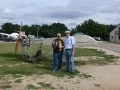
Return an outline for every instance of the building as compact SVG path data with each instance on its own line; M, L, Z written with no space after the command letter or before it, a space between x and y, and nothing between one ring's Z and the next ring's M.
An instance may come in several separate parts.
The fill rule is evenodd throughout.
M110 41L113 42L120 42L120 24L118 24L117 27L110 32Z

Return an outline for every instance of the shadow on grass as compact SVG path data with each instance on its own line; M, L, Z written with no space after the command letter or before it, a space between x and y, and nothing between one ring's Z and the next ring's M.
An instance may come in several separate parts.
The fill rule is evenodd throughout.
M4 67L0 68L1 73L0 71L0 75L5 75L10 74L15 75L17 74L26 75L39 74L37 75L49 74L54 76L61 77L67 76L71 78L75 78L73 77L78 74L79 74L79 73L76 69L74 74L69 73L71 72L66 72L66 65L64 61L62 65L62 70L60 71L52 72L52 66L53 60L52 58L44 57L38 59L38 63L36 64L32 64L32 61L26 60L27 61L23 61L28 63L30 64L20 64L16 65L14 64L19 63L23 62L21 60L20 62L21 56L20 54L16 54L4 53L5 54L0 54L0 57L2 57L2 59L0 59L0 63L3 64L8 64L7 66L2 66ZM13 65L9 67L9 64L11 65Z
M3 63L7 62L6 63L8 62L13 62L11 61L15 62L13 61L17 62L18 60L18 62L22 60L22 54L6 53L1 53L0 56L0 62ZM52 59L45 57L41 57L43 58L38 58L38 64L49 64L50 63L51 64L52 63ZM24 59L26 60L24 60L21 62L32 63L32 60Z
M20 54L8 53L1 53L0 56L0 63L3 64L11 64L20 63L21 59L21 55Z
M40 66L36 66L36 69L41 70L39 71L43 72L38 74L48 74L59 77L69 76L71 78L75 77L74 76L79 74L79 70L78 72L76 69L74 73L66 72L66 65L64 61L62 65L62 70L60 71L59 72L56 68L56 71L54 72L52 72L52 65L48 64ZM57 68L57 66L55 67Z
M45 57L41 57L43 58L38 58L38 64L47 65L52 65L53 59L51 58Z
M5 58L3 57L8 58L20 59L21 58L21 54L8 53L2 53L1 55L0 53L0 57L1 57Z

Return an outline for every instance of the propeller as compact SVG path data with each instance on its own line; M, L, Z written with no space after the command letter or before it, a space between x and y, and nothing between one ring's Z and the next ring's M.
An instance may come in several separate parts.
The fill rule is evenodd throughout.
M16 43L15 50L15 55L17 53L20 40L20 32ZM21 33L22 25L22 21L20 27L20 31Z

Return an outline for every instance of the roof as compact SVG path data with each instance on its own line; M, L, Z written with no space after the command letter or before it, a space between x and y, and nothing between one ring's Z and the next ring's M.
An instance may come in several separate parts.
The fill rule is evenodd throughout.
M120 27L120 23L110 32L111 33L113 31L118 27Z

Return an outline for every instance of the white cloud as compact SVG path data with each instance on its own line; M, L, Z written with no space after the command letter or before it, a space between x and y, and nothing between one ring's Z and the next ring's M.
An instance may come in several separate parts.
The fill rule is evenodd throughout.
M12 12L10 8L6 8L6 10L5 8L3 12L6 13L11 13Z
M17 23L19 24L22 20L23 24L29 24L27 25L34 24L41 24L45 23L46 24L50 24L56 22L60 22L66 24L70 29L70 27L74 27L78 24L81 24L85 20L92 19L101 23L110 24L118 24L120 21L120 7L119 5L120 1L118 0L25 0L23 3L23 0L1 0L0 7L0 23L8 22Z

